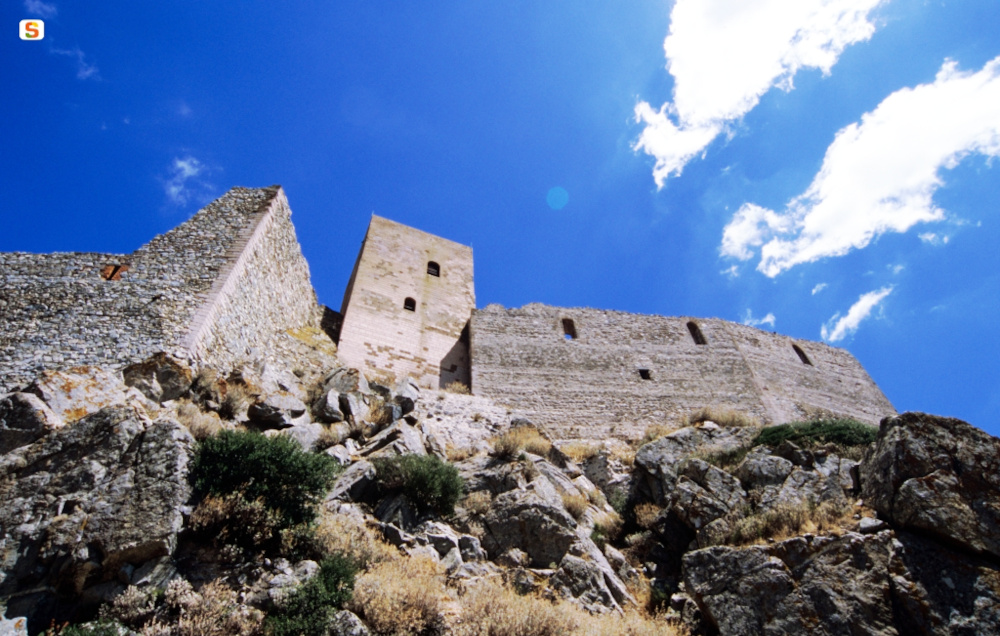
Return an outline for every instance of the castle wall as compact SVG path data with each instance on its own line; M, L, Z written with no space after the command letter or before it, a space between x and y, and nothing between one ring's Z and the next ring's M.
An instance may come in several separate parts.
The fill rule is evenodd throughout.
M159 236L129 255L84 253L46 254L0 253L0 392L28 383L42 368L66 368L87 364L122 365L144 359L159 350L182 356L194 355L214 364L228 365L251 353L259 353L273 332L301 325L306 319L318 318L318 309L308 276L308 268L298 249L283 192L278 187L262 189L234 188L170 232ZM100 274L107 266L121 266L113 280L105 280Z
M753 415L768 423L779 423L814 414L849 416L874 423L894 410L857 362L849 353L813 342L798 344L810 354L813 366L804 365L792 347L794 340L722 320L640 315L591 309L564 309L535 304L512 310L493 305L475 312L470 322L473 393L495 398L527 413L531 420L548 428L557 438L640 438L649 424L679 423L703 405L729 408ZM687 325L695 322L707 344L697 344ZM571 320L575 338L567 340L565 320ZM643 379L640 370L647 371L649 379Z
M370 225L346 292L342 309L343 319L338 345L339 357L348 365L413 377L421 386L437 388L453 381L469 382L468 346L461 335L475 306L472 248L373 215ZM427 264L432 261L440 265L439 276L429 275ZM412 311L403 307L407 298L413 299L415 305Z

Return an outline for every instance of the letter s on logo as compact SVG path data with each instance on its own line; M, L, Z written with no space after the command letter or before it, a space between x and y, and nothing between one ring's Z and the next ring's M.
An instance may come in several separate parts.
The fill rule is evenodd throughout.
M39 34L38 27L37 23L33 22L28 22L25 26L25 31L28 38L33 39L37 38Z

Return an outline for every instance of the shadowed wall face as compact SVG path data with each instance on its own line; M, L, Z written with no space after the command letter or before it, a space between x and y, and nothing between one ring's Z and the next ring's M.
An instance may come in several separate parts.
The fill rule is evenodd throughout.
M55 369L90 364L115 365L137 362L159 351L194 357L224 369L244 361L265 356L275 333L319 322L319 308L309 278L309 271L298 245L285 196L280 187L232 189L184 223L127 255L83 253L33 254L0 252L0 393L30 381L42 368Z
M752 415L769 424L826 415L853 417L873 424L896 412L858 362L848 352L819 343L805 342L720 320L640 315L590 309L564 309L535 304L508 310L494 304L476 312L470 322L473 390L478 394L493 397L525 412L532 420L547 427L558 438L641 438L647 426L654 424L681 424L692 412L707 405L728 408ZM810 365L801 360L795 345L809 357Z
M475 305L472 250L467 247L374 215L345 294L342 310L344 317L337 354L348 365L413 377L421 387L438 388L455 381L469 385L469 359L467 337L462 336Z

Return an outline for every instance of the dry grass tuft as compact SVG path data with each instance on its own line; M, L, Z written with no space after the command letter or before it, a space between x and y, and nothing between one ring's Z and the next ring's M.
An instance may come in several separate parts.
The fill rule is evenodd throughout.
M711 421L721 426L728 427L759 428L763 425L757 418L747 414L726 408L714 406L707 406L700 409L691 414L688 418L688 424L695 425L707 421Z
M158 603L158 592L152 588L144 590L131 586L102 609L100 614L103 619L115 620L138 631L141 636L255 636L262 632L263 612L239 604L237 593L218 580L210 582L196 592L188 582L182 579L175 579L169 584L162 597L162 604Z
M217 434L223 427L222 422L218 414L211 412L204 412L196 405L189 401L180 401L176 408L176 417L178 422L185 426L196 440L200 441Z
M543 436L539 430L532 426L521 426L513 428L493 439L493 456L502 459L510 459L516 456L521 450L540 456L547 456L552 447L551 442Z
M662 507L652 503L643 503L635 506L634 512L637 525L641 528L648 530L652 528L655 524L656 519L663 510Z
M450 632L456 636L564 636L570 634L584 636L676 636L682 633L662 617L650 617L635 611L628 611L622 616L615 614L593 616L566 601L553 602L532 594L523 596L494 580L483 580L460 598L461 616Z
M459 381L453 381L444 387L443 391L444 390L451 393L465 395L470 395L471 391L469 387L465 384Z
M457 447L448 443L445 449L445 454L448 461L453 463L462 461L471 457L477 454L474 448L468 447Z
M637 443L637 448L657 440L678 430L678 427L668 424L653 424L648 426L643 436Z
M438 563L427 557L417 556L378 563L356 579L353 598L348 608L364 617L366 623L376 634L388 636L415 636L442 632L444 623L443 608L446 593L443 574Z
M602 449L602 445L594 442L572 441L561 446L560 450L568 456L575 462L580 463L584 462L599 454Z
M587 497L582 495L576 495L568 493L562 493L562 502L568 513L576 520L580 520L583 515L586 511L589 505L589 501Z
M383 541L379 533L359 519L350 516L324 512L319 518L315 533L316 539L324 552L328 554L341 554L349 558L362 567L393 560L400 558L400 554L395 547Z
M760 542L768 539L781 540L807 532L820 533L827 533L845 528L853 523L851 507L825 502L818 505L807 503L796 505L781 505L740 518L732 524L732 530L726 535L717 539L716 543L743 545Z
M490 509L492 502L492 496L490 492L486 490L480 490L471 493L464 499L461 505L471 513L479 515L485 515Z
M392 423L392 418L391 409L387 409L384 398L378 395L373 395L368 398L368 409L369 413L367 419L368 422L377 429L388 425Z
M246 411L255 398L255 394L246 384L233 382L219 384L221 398L220 403L219 414L222 419L231 420L235 419L246 412Z

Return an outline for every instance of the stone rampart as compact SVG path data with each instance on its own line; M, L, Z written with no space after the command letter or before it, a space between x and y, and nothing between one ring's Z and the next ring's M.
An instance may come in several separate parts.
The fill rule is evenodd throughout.
M0 253L0 393L28 382L43 368L65 368L87 364L128 364L162 350L186 357L194 357L224 368L243 358L260 357L275 332L319 321L319 312L306 265L298 246L281 187L258 189L234 188L173 230L159 236L131 254L62 253L54 254Z
M532 420L547 427L557 438L639 438L649 424L678 423L703 406L729 408L756 416L766 423L778 423L819 415L847 416L873 423L896 412L858 362L845 351L814 342L801 341L717 319L654 316L590 309L564 309L535 304L508 310L494 304L475 312L470 322L473 393L495 398L529 414ZM792 346L797 346L810 359L807 365Z

